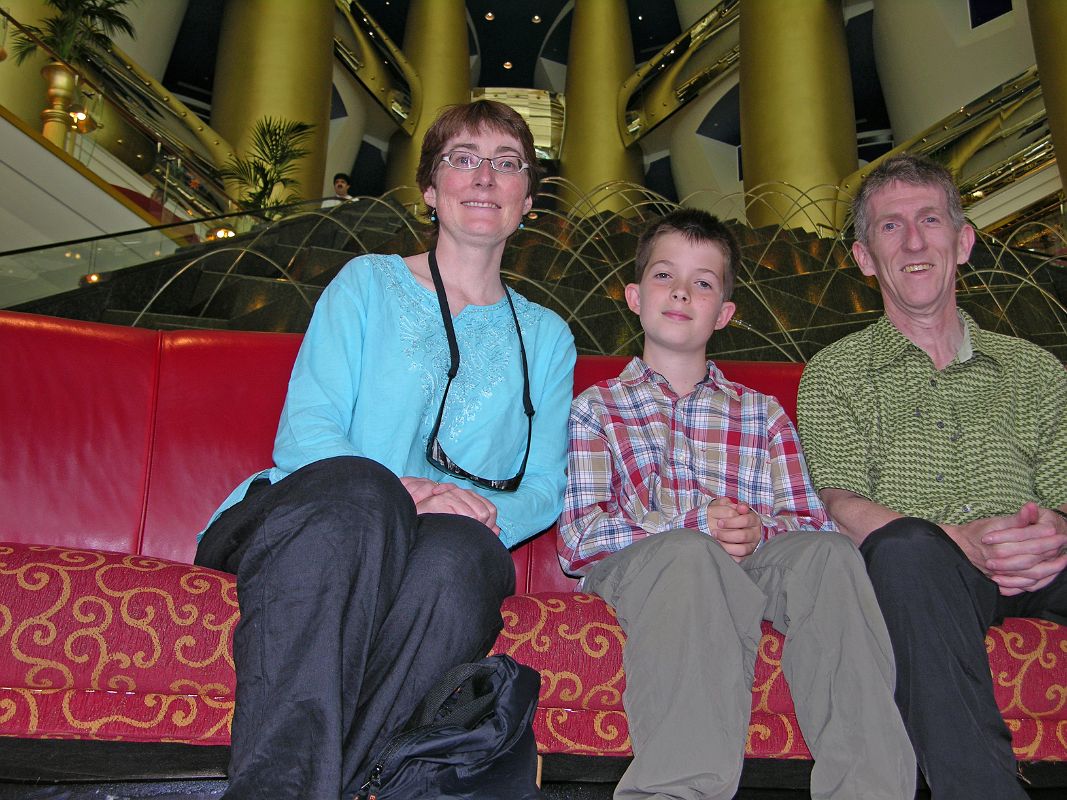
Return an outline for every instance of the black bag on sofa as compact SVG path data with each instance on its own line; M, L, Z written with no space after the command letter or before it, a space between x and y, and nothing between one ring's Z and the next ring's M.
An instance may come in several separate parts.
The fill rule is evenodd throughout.
M403 731L392 737L365 771L355 800L539 800L543 797L536 784L537 754L531 723L539 696L540 674L503 654L453 668L430 690Z

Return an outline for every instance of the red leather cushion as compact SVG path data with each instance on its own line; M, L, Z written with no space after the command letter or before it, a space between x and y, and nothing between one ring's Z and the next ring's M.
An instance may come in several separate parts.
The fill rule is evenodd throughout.
M140 552L190 563L195 555L195 536L236 485L250 474L270 466L273 443L292 365L301 340L300 335L210 331L182 331L163 334L159 381L159 400L143 541Z
M144 505L156 380L156 361L159 337L156 332L0 311L0 508L0 540L40 543L75 542L80 546L136 553Z

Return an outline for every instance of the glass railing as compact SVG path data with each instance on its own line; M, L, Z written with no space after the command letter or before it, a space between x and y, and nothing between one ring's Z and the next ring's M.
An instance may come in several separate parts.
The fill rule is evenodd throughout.
M96 237L74 240L43 247L29 248L0 253L0 308L8 308L104 281L117 271L174 255L197 245L226 240L266 229L284 217L321 210L322 199L317 199L257 212L239 212Z

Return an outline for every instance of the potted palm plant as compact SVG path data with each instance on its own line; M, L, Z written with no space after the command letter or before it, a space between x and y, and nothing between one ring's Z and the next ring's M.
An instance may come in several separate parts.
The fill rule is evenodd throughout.
M310 152L305 145L315 125L308 123L268 117L258 119L252 129L250 144L244 156L232 155L220 170L221 177L237 189L237 203L245 210L273 208L299 200L300 196L292 189L299 183L294 177L299 161Z
M49 104L41 115L44 122L43 135L58 146L63 147L72 121L68 112L76 87L76 78L72 67L83 67L92 55L106 51L111 45L112 36L119 32L134 36L133 25L121 9L132 0L45 0L45 4L56 12L39 26L23 26L13 36L12 50L16 63L21 64L42 46L55 58L41 69L46 82Z

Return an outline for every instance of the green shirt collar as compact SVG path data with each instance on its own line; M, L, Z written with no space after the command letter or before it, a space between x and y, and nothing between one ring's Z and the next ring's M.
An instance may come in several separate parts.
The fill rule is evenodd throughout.
M885 314L870 328L871 340L871 366L876 369L884 367L898 359L906 351L922 351L896 328ZM978 354L996 360L995 356L991 355L985 346L987 339L986 332L981 329L972 317L961 309L956 310L964 325L964 337L953 364L965 363Z

